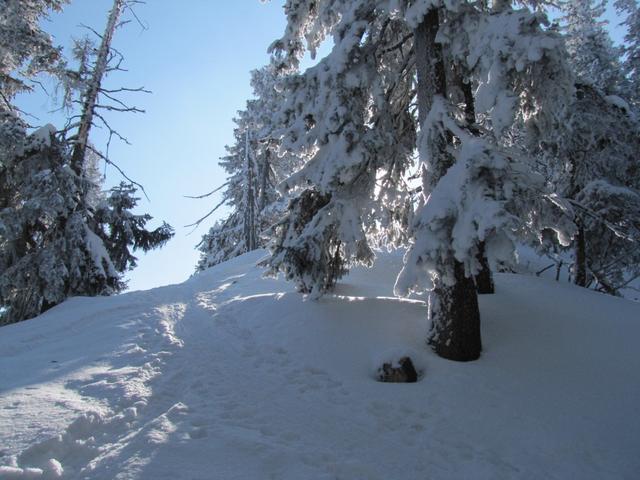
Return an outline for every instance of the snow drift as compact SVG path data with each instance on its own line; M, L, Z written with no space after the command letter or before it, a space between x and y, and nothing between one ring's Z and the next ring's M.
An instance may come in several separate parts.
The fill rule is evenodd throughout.
M425 347L426 307L421 299L397 299L392 296L393 282L402 262L399 254L381 254L372 269L355 269L330 297L305 302L285 281L261 278L262 270L255 265L265 253L253 252L205 271L182 284L107 298L74 298L33 320L0 328L0 478L175 479L357 479L636 478L640 469L639 354L640 305L565 284L525 275L496 275L497 294L480 297L485 351L479 361L462 365L438 358ZM416 384L382 384L373 380L380 364L409 353L423 374Z

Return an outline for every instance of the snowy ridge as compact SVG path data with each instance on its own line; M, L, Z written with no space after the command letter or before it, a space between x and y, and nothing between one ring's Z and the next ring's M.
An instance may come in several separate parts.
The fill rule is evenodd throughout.
M426 308L422 300L392 298L393 281L401 265L401 254L381 254L373 268L355 270L339 284L335 295L307 302L282 280L263 279L257 264L264 252L253 252L205 271L183 284L106 298L74 298L35 319L0 329L0 478L236 479L593 478L635 478L640 468L640 418L635 414L640 396L638 338L640 331L640 305L567 285L521 275L497 275L497 295L480 297L485 350L479 361L463 365L439 359L424 347ZM379 384L372 379L380 362L409 352L424 375L418 384Z

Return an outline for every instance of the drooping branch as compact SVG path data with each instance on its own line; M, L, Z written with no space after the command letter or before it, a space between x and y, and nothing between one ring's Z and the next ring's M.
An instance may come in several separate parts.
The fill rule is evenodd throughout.
M87 145L87 149L91 151L108 164L114 167L122 176L124 178L132 184L138 187L142 192L147 200L150 200L142 184L139 183L130 178L120 167L106 156L90 145Z
M199 219L197 221L187 225L184 226L186 227L192 227L192 226L197 228L200 224L214 213L223 205L229 200L226 196L221 202L220 202L212 209L205 215Z
M205 194L197 196L190 196L186 195L183 197L187 198L196 199L200 199L208 197L212 195L228 185L229 185L229 182L225 182L225 183L211 191Z

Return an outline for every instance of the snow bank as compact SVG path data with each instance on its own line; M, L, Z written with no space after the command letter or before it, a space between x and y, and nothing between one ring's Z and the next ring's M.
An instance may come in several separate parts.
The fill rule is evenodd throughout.
M335 295L307 302L282 280L264 279L256 265L263 253L256 251L215 267L179 285L107 298L70 300L33 320L2 328L0 338L0 478L160 479L165 478L285 479L546 478L635 478L640 470L640 419L636 414L640 388L636 373L640 367L636 340L640 332L640 305L549 280L523 275L497 275L497 294L480 297L485 351L479 361L463 365L437 358L424 346L426 307L420 298L398 299L392 296L393 281L401 265L401 254L381 254L371 270L356 269L340 283ZM415 384L382 384L373 379L378 364L409 353L424 376Z

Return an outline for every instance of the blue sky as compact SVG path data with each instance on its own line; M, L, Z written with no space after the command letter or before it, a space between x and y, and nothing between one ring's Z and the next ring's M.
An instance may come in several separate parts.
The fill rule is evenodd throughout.
M199 254L194 248L213 221L187 236L191 228L184 228L209 210L216 199L198 200L187 199L182 196L205 193L224 182L225 174L216 164L224 152L224 146L232 141L233 117L251 95L249 71L268 63L267 46L282 34L285 24L281 1L261 2L257 0L220 1L204 0L175 1L153 0L137 7L136 13L149 27L144 31L134 21L118 31L113 45L125 55L127 72L115 74L107 79L106 86L144 86L154 93L149 95L139 94L130 97L131 102L146 110L145 115L115 114L110 117L113 124L133 145L112 142L110 155L131 177L144 185L151 201L141 200L141 210L148 212L157 220L165 220L175 228L176 236L162 249L140 257L139 267L129 275L131 289L142 289L183 281L193 272ZM60 44L68 45L71 36L81 37L86 31L78 26L84 24L102 32L112 0L75 0L60 14L54 14L44 27ZM36 114L40 120L31 122L64 124L63 117L46 114L55 105L43 95L32 95L20 101L23 109ZM93 130L91 140L99 147L104 147L105 133ZM121 177L110 167L107 171L107 184L119 183Z
M283 0L262 1L256 0L223 1L219 0L149 0L146 5L137 5L136 14L148 27L145 31L134 21L118 31L113 45L125 55L127 72L115 74L106 80L105 87L144 87L152 91L151 95L135 94L128 101L146 110L146 114L115 114L110 116L111 123L133 144L113 143L109 154L131 177L144 185L151 201L141 198L140 210L151 214L155 220L165 220L175 228L177 234L164 248L145 255L141 254L138 268L129 274L130 289L144 289L183 281L193 273L198 256L195 246L216 217L189 235L191 229L183 227L202 216L217 202L215 198L200 200L186 199L184 195L202 194L223 183L226 176L216 163L225 154L224 146L232 141L233 117L251 95L249 71L268 63L267 46L284 32ZM69 45L71 36L80 37L86 33L80 23L102 32L112 0L75 0L60 14L52 15L45 27L61 45ZM64 117L45 113L55 106L45 95L31 95L20 100L22 108L37 115L41 119L34 124L51 122L58 126L64 124ZM607 14L614 39L619 41L623 33L613 12ZM93 130L92 141L101 149L106 141L104 132ZM114 169L107 168L107 185L118 183L122 179ZM133 19L128 12L124 19Z

